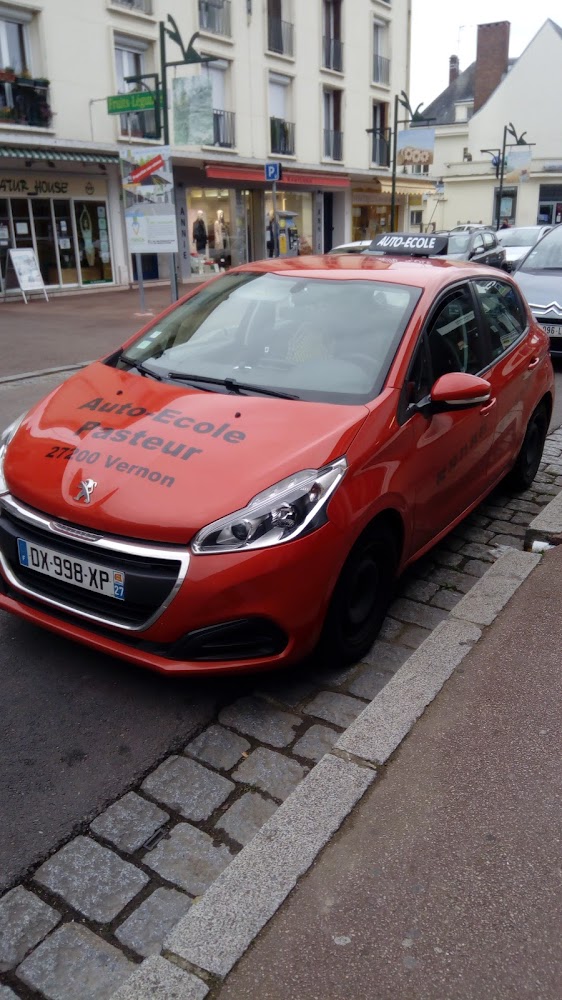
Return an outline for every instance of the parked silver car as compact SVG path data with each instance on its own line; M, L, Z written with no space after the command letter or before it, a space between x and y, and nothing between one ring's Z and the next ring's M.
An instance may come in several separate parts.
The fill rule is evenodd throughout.
M550 338L551 354L562 357L562 225L558 225L545 235L518 263L513 276L527 299L533 314Z
M513 271L517 263L552 227L548 225L535 225L537 226L514 227L498 230L497 239L506 251L506 270Z

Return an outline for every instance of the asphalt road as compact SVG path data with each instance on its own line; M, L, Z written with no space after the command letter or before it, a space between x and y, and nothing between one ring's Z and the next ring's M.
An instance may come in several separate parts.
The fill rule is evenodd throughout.
M224 704L241 694L252 680L203 681L163 679L60 639L0 612L0 788L3 794L0 815L0 892L19 878L156 765L160 759L187 743L191 735L213 717L218 699ZM4 426L67 376L61 374L0 384L0 426ZM562 365L557 363L558 398L551 428L562 425Z

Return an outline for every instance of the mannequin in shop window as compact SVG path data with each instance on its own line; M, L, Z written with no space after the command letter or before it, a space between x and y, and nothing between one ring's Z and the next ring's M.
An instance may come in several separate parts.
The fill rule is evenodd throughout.
M216 250L223 250L227 249L229 236L228 232L228 228L224 218L224 214L223 210L218 210L216 219L214 223L214 246Z
M197 252L200 254L204 253L208 242L207 230L203 210L198 210L196 219L193 224L193 229L192 236Z

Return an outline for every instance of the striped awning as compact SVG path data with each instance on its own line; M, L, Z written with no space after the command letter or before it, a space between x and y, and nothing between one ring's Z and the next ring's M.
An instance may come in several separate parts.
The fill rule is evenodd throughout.
M1 145L0 150L0 157L42 161L68 161L90 163L119 163L118 154L100 153L92 153L62 150L49 148L14 147Z

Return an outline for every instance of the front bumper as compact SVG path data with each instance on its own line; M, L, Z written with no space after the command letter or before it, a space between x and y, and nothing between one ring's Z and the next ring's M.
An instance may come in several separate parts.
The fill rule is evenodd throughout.
M97 536L76 526L62 524L8 496L0 500L0 608L113 656L165 673L180 674L236 671L274 667L298 661L312 650L318 640L333 588L350 546L348 540L330 521L308 536L277 546L252 552L193 556L187 546L158 546L110 536ZM17 536L118 568L128 559L134 597L130 607L118 607L119 602L107 598L103 607L71 584L53 593L52 579L20 568L13 550Z

